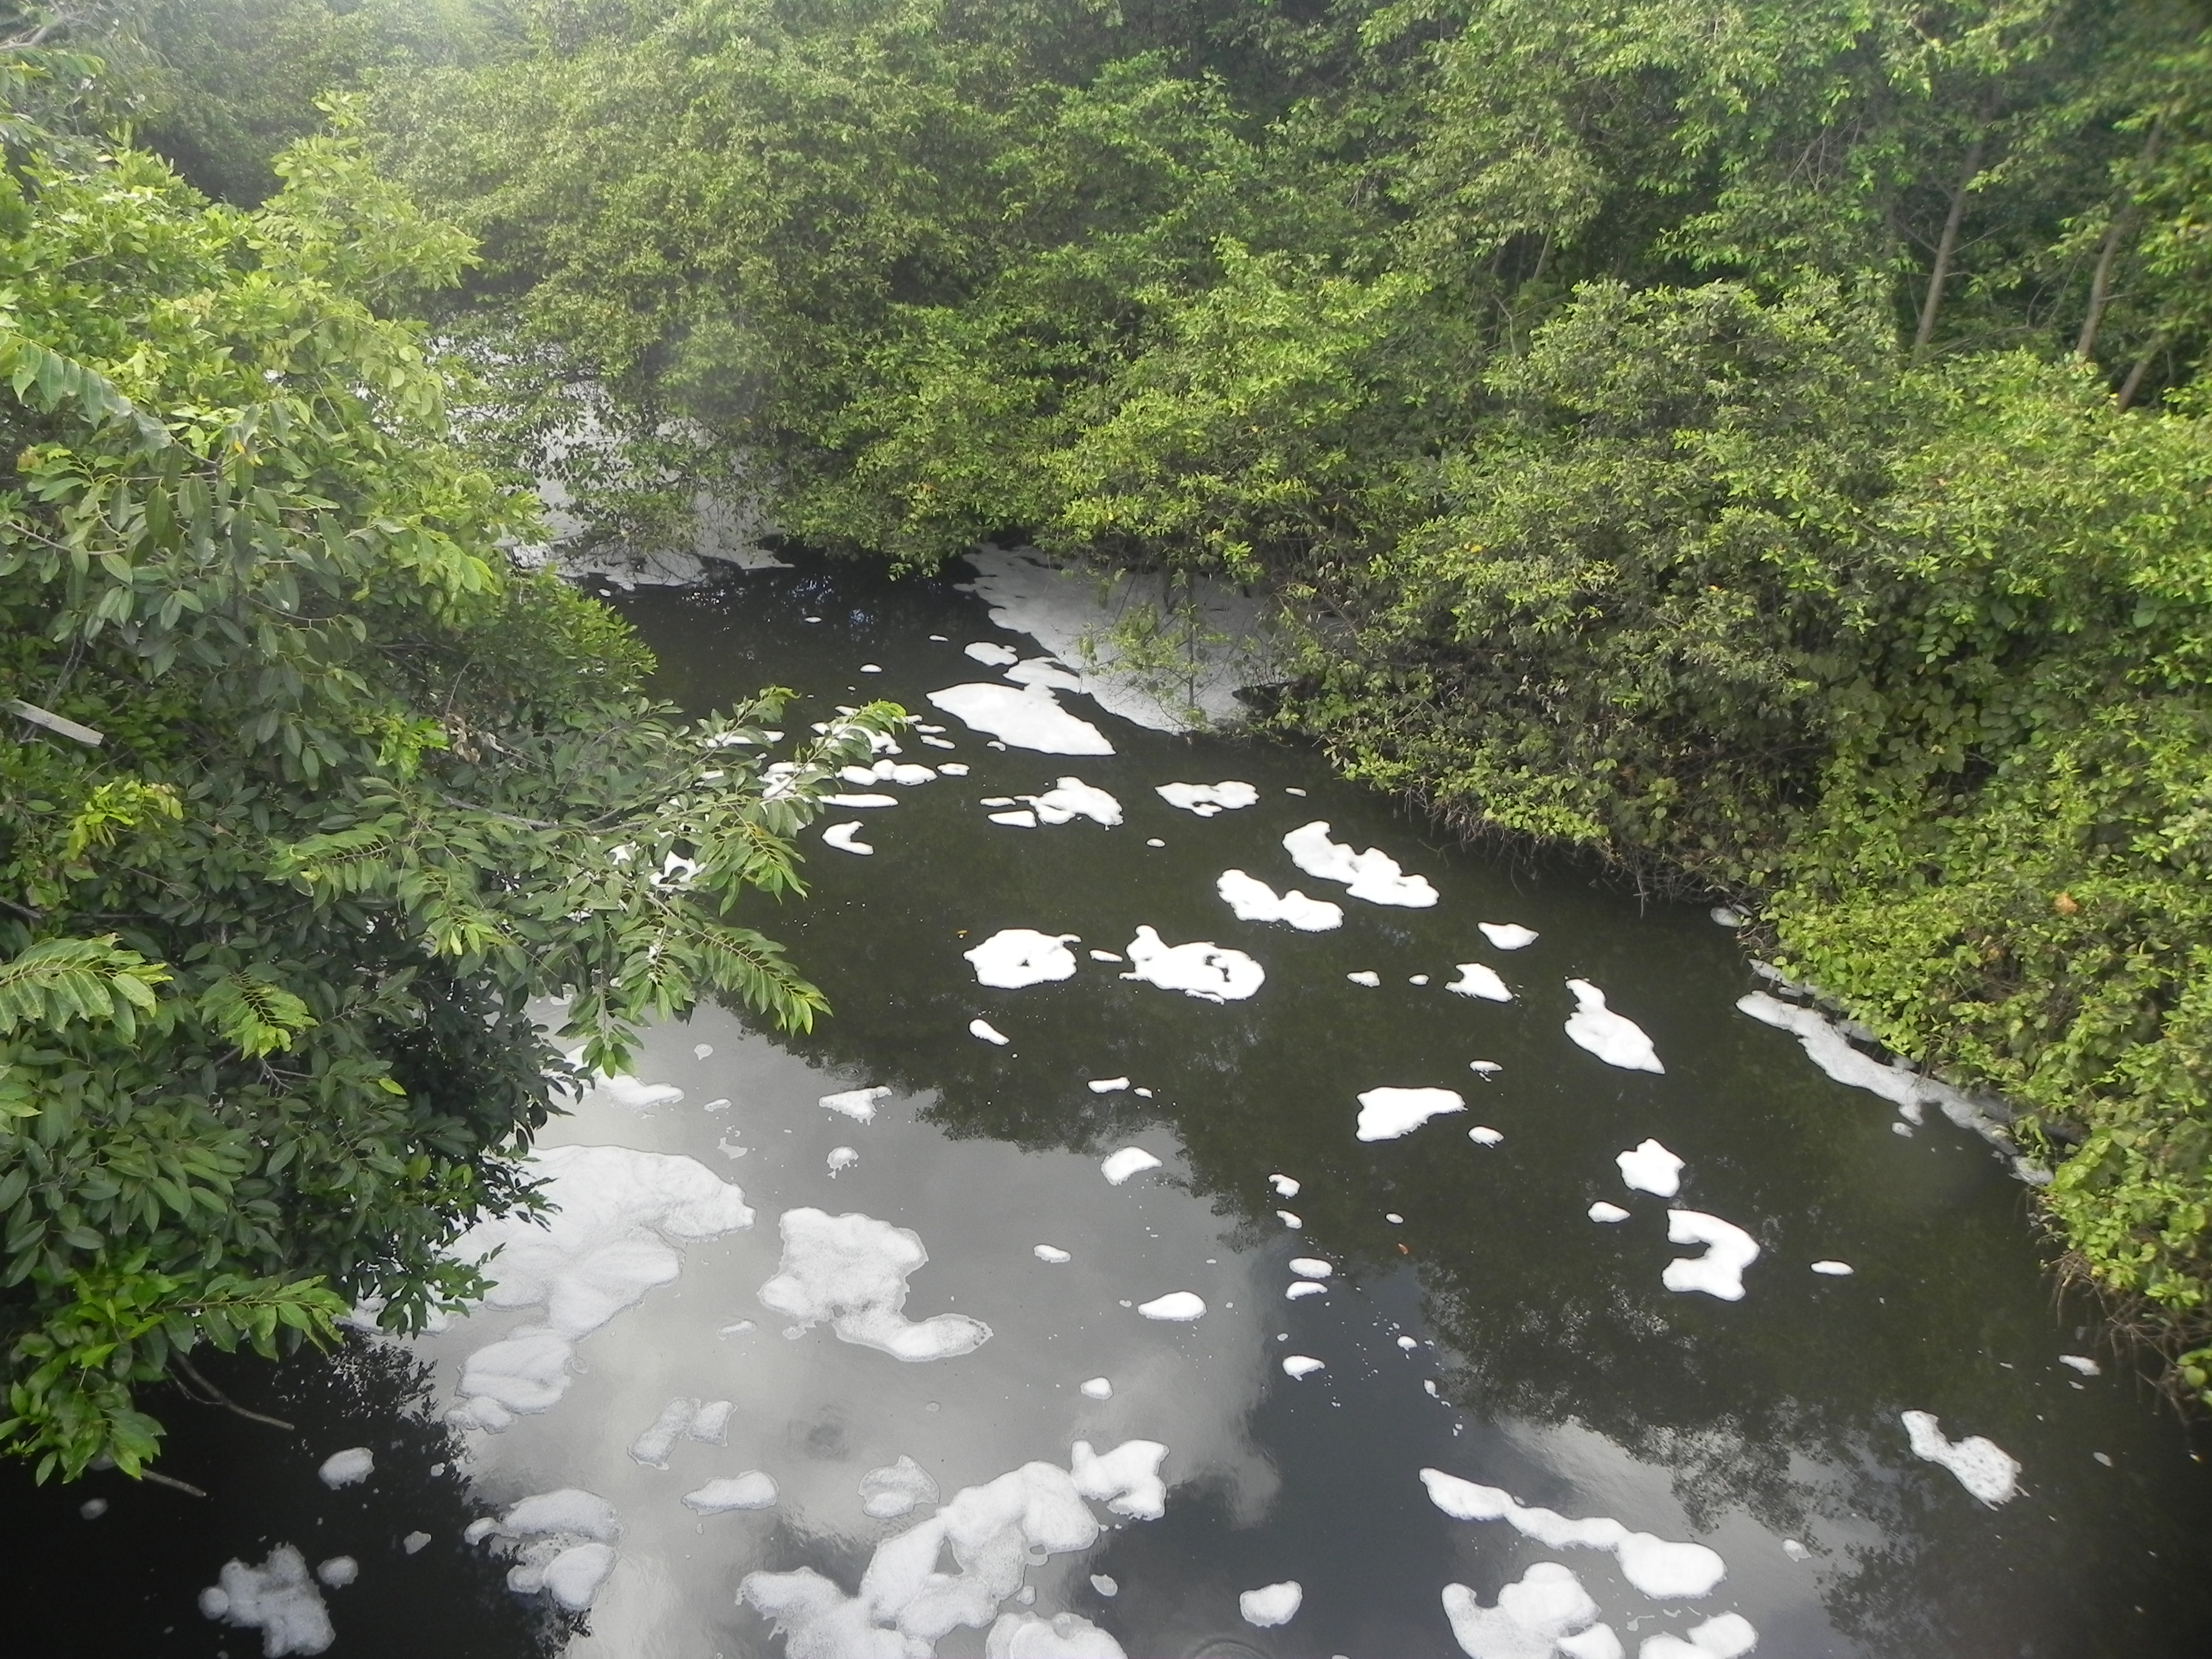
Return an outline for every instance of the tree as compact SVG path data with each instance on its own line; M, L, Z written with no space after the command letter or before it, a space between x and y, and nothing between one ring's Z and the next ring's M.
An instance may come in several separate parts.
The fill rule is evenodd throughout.
M535 1203L520 1160L570 1072L622 1066L638 1024L720 995L803 1029L822 1000L747 919L763 901L800 892L792 842L823 779L890 729L895 711L872 707L770 765L777 695L695 726L641 691L648 656L614 616L509 554L536 532L527 495L471 450L447 413L463 384L394 307L465 269L470 245L374 173L345 105L329 133L295 143L276 164L283 186L257 212L212 205L142 150L30 134L0 173L0 255L12 302L0 329L0 1367L9 1389L0 1444L69 1478L103 1454L137 1474L160 1434L136 1396L195 1348L319 1339L347 1305L372 1297L403 1328L480 1283L442 1252L475 1218ZM526 1012L539 997L568 998L565 1063Z

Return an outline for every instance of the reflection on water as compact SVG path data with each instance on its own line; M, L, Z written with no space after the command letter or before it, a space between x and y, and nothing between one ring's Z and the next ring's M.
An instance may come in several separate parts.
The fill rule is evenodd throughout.
M1012 1470L1143 1440L1164 1444L1165 1513L1149 1520L1090 1506L1103 1531L1087 1547L1027 1551L1007 1615L1080 1614L1136 1656L1443 1656L1460 1653L1442 1593L1492 1633L1548 1560L1570 1570L1626 1654L1723 1651L1731 1613L1757 1628L1760 1653L1792 1656L2194 1656L2212 1628L2212 1487L2183 1432L2118 1366L2083 1376L2058 1358L2090 1353L2087 1310L2051 1296L2019 1187L1988 1146L1939 1120L1900 1134L1889 1106L1815 1072L1794 1037L1735 1011L1754 981L1730 935L1698 910L1639 908L1567 870L1512 871L1449 850L1297 751L1140 731L1064 692L1117 752L1075 757L995 748L948 717L941 746L906 738L900 764L966 764L969 775L868 785L899 804L846 812L869 857L808 842L812 899L763 921L830 994L838 1013L805 1039L775 1040L720 1010L650 1037L635 1090L595 1091L546 1141L684 1158L756 1213L605 1258L603 1308L488 1307L411 1350L433 1368L424 1412L451 1407L471 1356L549 1324L568 1332L544 1407L464 1435L471 1487L398 1473L333 1498L297 1456L201 1413L180 1423L177 1469L215 1488L208 1506L134 1491L113 1515L166 1565L144 1582L171 1634L129 1651L249 1652L190 1607L227 1556L372 1522L396 1538L434 1510L434 1544L408 1558L362 1544L361 1584L329 1595L342 1652L441 1652L383 1643L374 1620L474 1620L468 1654L523 1652L536 1629L576 1656L772 1656L784 1644L739 1592L749 1574L814 1571L856 1631L921 1604L883 1589L902 1538ZM807 564L623 601L659 652L669 692L701 707L775 682L799 688L794 725L879 695L929 714L928 692L998 676L966 643L1028 645L951 588ZM576 1636L495 1587L509 1558L459 1540L467 1518L568 1486L595 1492L619 1513L618 1559ZM802 1207L909 1229L927 1252L899 1308L805 1325L759 1299L787 1261L779 1222ZM1145 928L1249 954L1266 976L1249 1000L1212 1003L1122 977ZM1717 1217L1757 1243L1741 1302L1666 1289L1670 1208ZM1314 821L1434 884L1433 908L1376 903L1294 864L1283 836ZM1911 1409L2021 1460L2021 1495L1994 1510L1909 1450L1899 1413ZM1074 972L1009 990L981 986L964 953L1009 927L1067 936ZM310 1436L319 1450L392 1435L428 1449L442 1433L387 1379ZM1580 979L1650 1037L1664 1073L1621 1069L1569 1040ZM1342 926L1315 931L1238 919L1216 885L1228 870L1340 907ZM1118 801L1124 820L1012 828L987 816L1074 777ZM1455 1091L1467 1109L1363 1143L1358 1097L1378 1089ZM862 1483L909 1457L945 1502L872 1519ZM1430 1500L1424 1468L1518 1500L1507 1518L1454 1519ZM1616 1157L1653 1139L1683 1161L1674 1197L1628 1187ZM1159 798L1158 784L1249 782L1253 799L1202 817ZM977 1321L990 1336L957 1357L905 1364L884 1349ZM1690 1543L1718 1553L1726 1577L1701 1596L1659 1571ZM772 1480L773 1506L700 1514L710 1481ZM1302 1593L1287 1623L1246 1623L1239 1595L1294 1580ZM42 1548L84 1583L100 1543L46 1498L79 1531ZM671 1402L727 1400L728 1420L693 1438ZM1176 1291L1205 1302L1194 1322L1145 1319L1138 1307ZM1162 1162L1115 1186L1100 1164L1128 1146ZM936 1644L945 1656L983 1654L985 1630L963 1626ZM879 1088L867 1121L819 1098ZM874 1562L878 1619L845 1607ZM1605 1652L1578 1618L1561 1653Z

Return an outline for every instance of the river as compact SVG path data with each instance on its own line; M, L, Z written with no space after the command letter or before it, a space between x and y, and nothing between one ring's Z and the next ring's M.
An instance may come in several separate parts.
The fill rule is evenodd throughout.
M353 1559L355 1582L317 1589L341 1654L641 1659L837 1655L1245 1656L1892 1659L2193 1656L2212 1649L2212 1480L2191 1436L2051 1279L2014 1161L1969 1127L1825 1075L1729 928L1698 907L1640 903L1577 868L1468 854L1297 748L1142 728L1074 692L929 694L1054 676L955 579L894 583L866 568L805 563L614 596L659 653L665 692L699 709L783 684L793 730L880 696L923 720L858 797L805 836L811 896L764 918L836 1010L811 1036L781 1039L720 1008L650 1035L632 1084L597 1088L544 1138L561 1215L549 1234L509 1236L502 1299L409 1346L362 1343L340 1361L222 1373L298 1436L173 1401L171 1470L210 1489L205 1502L103 1477L38 1492L11 1472L4 1525L21 1652L249 1656L264 1639L195 1605L226 1561ZM1080 755L991 743L1016 694ZM353 1445L374 1455L366 1480L330 1487L317 1468ZM1213 786L1189 811L1161 786Z

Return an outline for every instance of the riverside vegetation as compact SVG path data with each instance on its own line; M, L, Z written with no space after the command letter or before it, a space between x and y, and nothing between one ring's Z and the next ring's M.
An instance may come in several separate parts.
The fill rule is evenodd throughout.
M91 757L42 743L46 816L9 821L14 880L94 883L67 901L27 897L9 945L104 952L112 1011L167 1008L182 1041L304 1111L319 1073L271 1083L216 987L275 956L210 946L209 905L244 908L242 860L295 893L394 798L472 817L421 866L393 863L370 930L283 909L331 957L255 1017L311 1054L387 1017L313 1001L384 997L386 951L406 957L413 1046L384 1105L395 1208L349 1211L343 1245L299 1223L252 1270L447 1294L434 1246L472 1205L512 1195L486 1149L539 1109L526 1042L461 1066L430 1035L516 1018L525 988L568 983L565 880L627 881L609 907L656 903L647 869L701 831L638 830L673 729L632 701L639 659L599 613L492 556L513 509L437 424L437 389L466 371L472 445L568 477L603 536L665 535L702 486L748 490L799 541L927 571L984 538L1019 536L1079 562L1223 577L1278 596L1296 658L1263 717L1469 836L1578 849L1650 889L1729 896L1787 970L1822 987L1887 1045L2008 1097L2056 1176L2040 1200L2070 1263L2154 1339L2177 1391L2212 1403L2212 14L2194 0L444 0L434 7L316 0L108 0L63 32L107 58L108 108L67 112L75 131L135 131L235 208L206 206L139 150L16 137L12 332L21 399L9 568L51 569L9 684L76 688L64 713L143 736ZM298 568L218 646L213 606L175 612L128 513L198 524L184 484L230 471ZM437 908L479 836L552 837L548 887L495 900L517 941L445 952ZM586 842L520 823L575 799L545 726L645 747ZM248 370L324 335L315 414L233 444ZM163 758L271 803L242 848ZM18 1286L115 1269L9 1242ZM142 306L94 305L75 237ZM126 400L199 459L164 474ZM788 883L779 842L720 887ZM352 86L332 136L305 91ZM353 681L343 719L286 712ZM563 447L586 406L617 441ZM402 301L435 316L437 337L384 320ZM39 1320L78 1291L10 1291ZM158 910L191 939L107 921ZM162 366L187 319L197 368ZM321 594L312 647L291 592ZM337 459L262 459L310 441Z

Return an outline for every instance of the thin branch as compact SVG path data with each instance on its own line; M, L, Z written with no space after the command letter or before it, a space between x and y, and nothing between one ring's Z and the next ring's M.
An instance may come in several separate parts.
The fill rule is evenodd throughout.
M1970 147L1958 185L1952 193L1947 216L1939 239L1914 341L1913 352L1915 358L1923 356L1933 336L1959 240L1959 234L1972 185L1978 176L1984 148L1984 137L1978 136Z
M201 1373L181 1351L172 1353L173 1364L209 1397L201 1402L220 1406L243 1418L264 1424L290 1432L297 1432L295 1425L281 1419L247 1408L239 1404Z
M188 1482L167 1475L149 1468L141 1468L137 1478L180 1492L187 1495L205 1499L210 1495L203 1489Z

